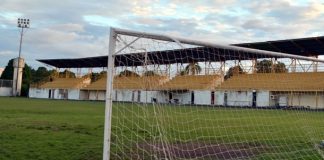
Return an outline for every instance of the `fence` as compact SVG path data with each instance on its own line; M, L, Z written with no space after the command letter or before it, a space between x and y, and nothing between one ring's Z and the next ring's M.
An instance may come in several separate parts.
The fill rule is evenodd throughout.
M0 89L2 87L6 87L11 88L13 84L13 81L11 80L6 80L0 79Z

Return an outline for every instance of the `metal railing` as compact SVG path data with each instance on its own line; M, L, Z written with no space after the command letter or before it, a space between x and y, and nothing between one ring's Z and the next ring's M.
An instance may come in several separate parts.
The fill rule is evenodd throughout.
M11 88L13 84L13 81L12 80L8 80L0 79L0 87L6 87Z

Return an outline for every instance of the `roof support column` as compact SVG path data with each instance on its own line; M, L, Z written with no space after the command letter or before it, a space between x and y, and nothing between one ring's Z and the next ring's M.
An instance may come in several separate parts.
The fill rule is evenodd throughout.
M318 62L317 61L313 61L313 72L317 72L318 70ZM314 57L317 59L318 59L318 56Z
M318 107L318 97L319 99L318 95L318 91L317 90L315 94L316 98L316 110Z
M294 72L292 73L296 72L296 59L292 58L291 61L292 59L291 66L291 72Z
M257 73L257 59L253 59L252 62L252 73Z
M222 83L224 80L224 78L226 70L225 65L225 61L221 61L220 63L221 63L220 69L221 79Z
M275 69L277 63L277 59L275 58L271 58L271 73L275 73L276 72Z

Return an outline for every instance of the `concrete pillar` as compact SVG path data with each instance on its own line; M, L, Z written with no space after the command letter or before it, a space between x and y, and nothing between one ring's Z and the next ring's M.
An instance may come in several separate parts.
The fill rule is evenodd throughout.
M252 73L257 73L257 59L253 59L252 62Z
M297 63L296 65L296 59L290 59L292 60L291 67L291 72L294 72L292 73L296 72L296 67Z
M22 58L16 58L15 60L14 58L13 66L14 70L13 81L13 93L12 91L13 96L20 96L21 94L22 79L23 73L23 69L25 65L24 59Z

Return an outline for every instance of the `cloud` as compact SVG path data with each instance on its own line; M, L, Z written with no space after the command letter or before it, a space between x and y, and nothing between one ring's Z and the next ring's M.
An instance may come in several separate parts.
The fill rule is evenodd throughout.
M66 58L105 55L108 49L108 27L112 26L134 30L158 33L199 40L225 44L279 39L294 38L318 35L324 35L324 12L324 4L314 0L307 1L281 0L260 1L220 0L175 0L171 1L145 0L119 1L105 0L82 1L68 0L63 1L17 0L2 0L0 7L0 66L4 66L10 58L16 57L18 49L19 35L19 30L16 26L17 17L31 18L31 27L24 36L23 53L28 63L35 65L41 65L34 59L45 58Z

